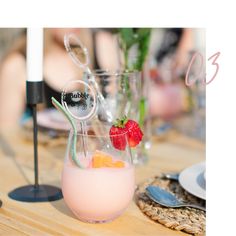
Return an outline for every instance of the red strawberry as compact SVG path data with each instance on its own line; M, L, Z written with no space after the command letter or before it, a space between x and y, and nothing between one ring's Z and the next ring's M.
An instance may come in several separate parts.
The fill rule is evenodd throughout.
M143 135L143 134L138 124L138 123L133 120L128 120L126 124L125 125L126 128L128 132L128 142L130 147L134 147L138 145L142 139Z
M111 141L114 147L119 150L124 150L126 147L126 136L128 139L128 143L130 147L134 147L138 145L142 139L143 135L143 134L137 122L136 122L132 120L128 120L126 116L125 117L121 119L117 119L117 122L111 127L110 132L109 131Z
M114 147L119 150L125 150L127 142L126 138L127 134L125 133L127 133L126 128L118 127L115 125L113 125L110 130L109 135L110 133L110 139Z

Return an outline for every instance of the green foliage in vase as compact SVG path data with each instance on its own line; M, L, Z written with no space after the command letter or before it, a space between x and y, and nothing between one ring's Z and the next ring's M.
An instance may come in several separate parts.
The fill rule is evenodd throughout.
M150 39L151 33L151 29L149 28L120 28L118 30L121 42L121 47L124 54L125 68L126 69L137 70L142 71L143 67L146 57L148 53ZM133 65L129 65L129 60L128 56L129 54L129 50L135 45L137 45L137 57L135 62Z
M146 57L148 53L151 34L151 29L149 28L121 28L117 30L120 38L120 45L122 50L124 54L124 69L127 70L133 70L142 71L145 61ZM139 124L142 129L143 127L146 111L146 99L143 97L141 97L139 103ZM134 46L138 47L137 48L137 57L134 63L133 64L129 63L129 53L130 49ZM122 83L123 85L124 83L127 94L128 99L130 100L131 98L131 93L130 91L129 84L127 76L122 77Z

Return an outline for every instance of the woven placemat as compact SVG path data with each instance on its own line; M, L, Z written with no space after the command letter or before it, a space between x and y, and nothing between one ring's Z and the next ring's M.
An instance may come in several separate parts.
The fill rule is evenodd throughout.
M169 228L184 232L189 234L196 235L205 235L205 224L206 216L205 212L197 209L191 208L168 208L161 206L150 199L145 193L145 189L150 185L154 185L159 186L175 194L179 200L190 203L199 204L197 205L204 206L206 202L188 193L181 187L177 181L163 179L160 177L156 176L139 185L135 193L135 199L137 204L143 213L153 220L160 223Z

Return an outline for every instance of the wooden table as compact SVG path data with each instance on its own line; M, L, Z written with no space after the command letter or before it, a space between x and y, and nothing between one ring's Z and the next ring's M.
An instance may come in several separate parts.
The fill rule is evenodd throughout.
M27 203L19 202L9 199L7 193L15 188L33 182L33 159L32 142L26 141L22 135L21 131L12 131L0 132L0 198L3 202L3 206L0 209L0 235L31 235L35 236L40 235L89 235L94 236L101 235L103 236L110 235L114 236L119 235L150 235L169 236L186 235L185 233L174 231L152 221L141 212L133 201L124 214L113 222L104 224L87 224L77 220L66 206L63 199L58 201L48 203ZM170 134L167 140L161 142L154 139L149 154L150 159L147 165L136 168L136 176L137 184L150 177L164 172L179 171L188 166L201 161L205 159L205 145L199 142L176 133ZM60 187L60 176L62 169L65 150L65 146L53 147L39 145L39 152L40 182L46 184L52 184Z

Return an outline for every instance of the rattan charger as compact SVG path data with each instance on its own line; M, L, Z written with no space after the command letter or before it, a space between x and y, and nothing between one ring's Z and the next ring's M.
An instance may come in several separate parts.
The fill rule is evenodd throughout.
M145 191L146 187L150 185L155 185L163 188L175 194L179 200L190 203L198 204L202 206L205 206L205 201L198 198L188 193L179 185L178 181L162 179L161 177L156 176L146 181L138 186L135 193L135 199L137 204L143 213L153 220L167 227L175 230L182 231L189 234L196 235L205 235L206 216L205 212L197 209L191 208L167 208L160 205L151 200L146 194Z

